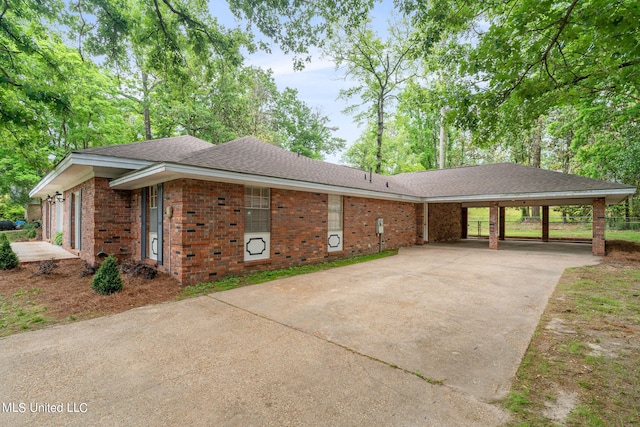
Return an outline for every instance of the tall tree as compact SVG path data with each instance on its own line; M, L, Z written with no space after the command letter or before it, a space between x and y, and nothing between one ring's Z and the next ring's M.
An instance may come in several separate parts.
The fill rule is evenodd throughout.
M211 17L206 3L195 0L155 0L151 2L104 0L76 0L70 9L80 22L95 21L93 26L75 25L73 34L78 40L79 48L91 55L104 57L106 66L113 72L121 76L121 94L135 103L137 112L143 117L144 137L149 140L154 136L151 118L154 114L151 110L157 103L155 99L160 85L173 84L189 81L190 76L190 56L197 56L206 64L210 59L222 58L235 66L242 61L240 46L252 47L248 35L237 30L229 30L221 26Z
M373 117L376 122L376 162L375 169L377 173L381 172L383 161L382 150L385 119L385 114L401 88L414 74L410 57L414 45L409 37L407 28L400 24L389 26L389 37L385 40L380 39L368 25L357 28L351 32L337 31L334 38L325 49L325 55L333 59L337 68L344 68L345 73L344 78L356 81L357 85L342 91L340 96L348 100L355 98L360 102L347 108L346 112L357 113L355 118L361 122L365 119Z
M278 96L273 113L273 124L277 137L277 144L289 150L311 158L322 159L325 154L333 154L344 147L345 141L332 135L333 130L327 126L329 119L318 110L314 110L305 103L299 100L297 90L287 88Z

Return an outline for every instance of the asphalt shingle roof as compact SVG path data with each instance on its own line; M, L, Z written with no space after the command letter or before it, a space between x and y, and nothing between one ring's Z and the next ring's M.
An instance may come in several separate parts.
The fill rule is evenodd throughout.
M539 193L547 193L573 191L606 190L625 188L634 188L626 185L604 181L510 163L500 163L439 170L434 170L400 174L395 177L401 184L418 193L423 197L438 197L484 195Z
M76 151L76 153L83 153L149 161L156 162L177 161L197 151L212 147L212 144L192 136L186 136L172 137L126 144L107 146L103 146Z
M373 175L370 182L369 173L361 170L311 159L251 137L244 137L219 145L214 145L191 136L181 136L121 145L99 147L79 151L85 153L144 160L154 162L168 162L211 169L227 171L356 189L369 190L381 193L429 198L483 195L546 193L574 191L634 189L630 186L514 164L505 163L406 173L393 176Z
M244 137L233 141L202 150L180 160L180 164L230 171L316 183L369 190L385 193L398 194L408 194L408 190L394 181L393 177L374 174L369 182L369 173L353 168L324 162L296 154L276 146L251 137Z

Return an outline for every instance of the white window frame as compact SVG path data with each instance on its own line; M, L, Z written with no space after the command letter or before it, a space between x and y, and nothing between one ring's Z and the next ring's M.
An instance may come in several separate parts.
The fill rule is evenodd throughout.
M264 187L245 186L244 203L245 230L244 237L244 245L243 249L245 261L252 261L270 259L270 239L271 217L270 188ZM252 220L252 214L259 214L259 218L256 225Z
M344 220L343 205L343 195L337 195L329 194L327 202L328 219L327 221L328 227L327 248L328 252L337 252L343 250L343 224Z

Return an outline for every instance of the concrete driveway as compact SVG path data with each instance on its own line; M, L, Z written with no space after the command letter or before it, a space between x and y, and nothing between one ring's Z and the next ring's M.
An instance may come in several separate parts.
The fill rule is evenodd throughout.
M501 251L487 251L485 242L405 248L395 257L229 291L191 300L146 307L121 314L0 339L0 425L366 425L493 426L507 420L507 415L491 402L504 396L548 299L565 267L596 263L589 246L501 243Z

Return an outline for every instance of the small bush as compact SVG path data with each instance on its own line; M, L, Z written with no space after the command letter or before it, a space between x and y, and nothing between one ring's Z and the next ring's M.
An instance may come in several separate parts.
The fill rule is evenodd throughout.
M38 266L38 271L35 275L50 275L56 267L57 268L59 267L58 266L53 259L49 260L45 260L40 262Z
M27 234L27 238L32 239L36 238L37 234L37 231L33 228L29 230Z
M62 232L58 232L54 237L54 243L59 246L63 245L62 244L63 238L63 234Z
M119 271L118 270L118 264L116 259L113 255L109 255L100 267L94 277L92 283L92 289L102 295L108 295L122 290L123 286Z
M19 260L17 256L13 250L6 235L4 234L0 234L0 270L9 270L13 269L19 265Z
M131 260L125 260L120 266L120 273L127 274L131 277L142 277L148 280L151 280L157 277L158 271L154 266L149 265L142 262L138 262Z
M89 264L87 261L83 262L83 267L81 272L80 273L80 277L92 276L96 274L96 272L98 269L98 265L94 263L95 264Z

